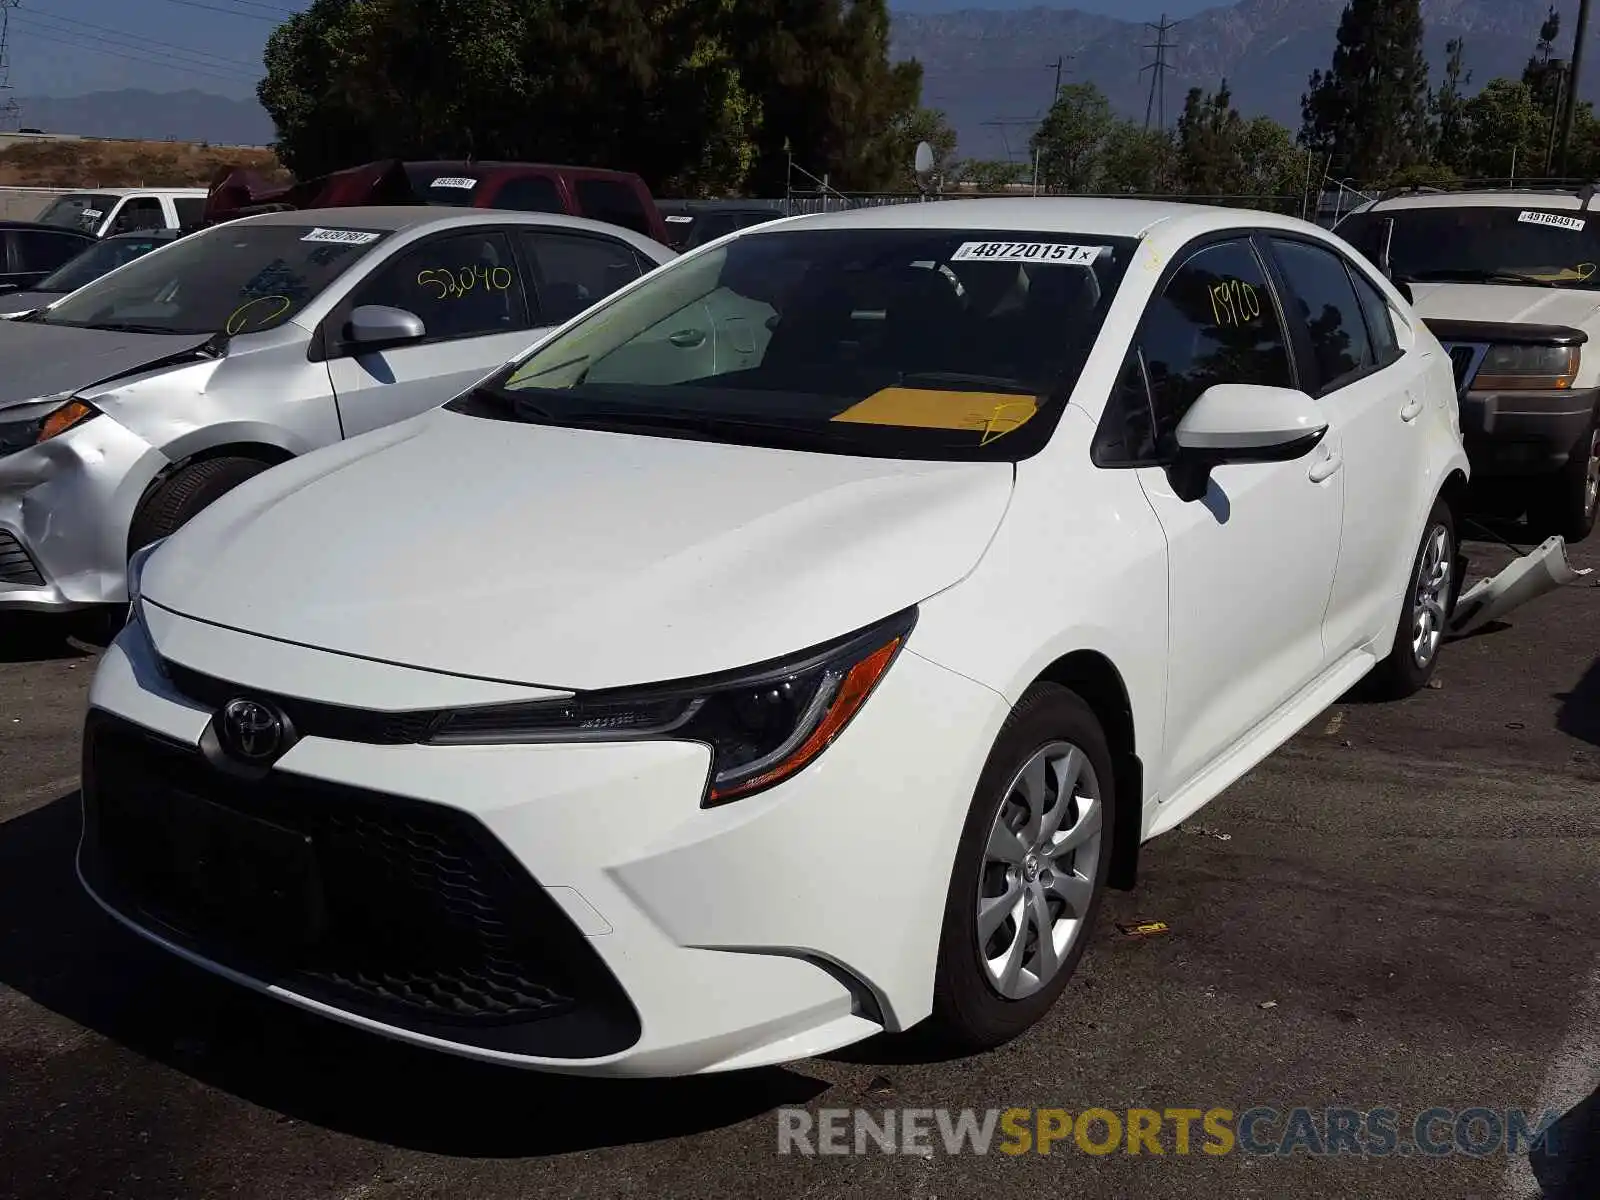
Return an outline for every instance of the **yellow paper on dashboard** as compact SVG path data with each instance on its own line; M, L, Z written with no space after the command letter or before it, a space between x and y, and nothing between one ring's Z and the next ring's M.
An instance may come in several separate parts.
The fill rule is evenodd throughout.
M982 434L985 442L1014 430L1033 417L1039 411L1036 398L1018 394L891 387L877 392L833 417L832 421L914 428L977 432Z

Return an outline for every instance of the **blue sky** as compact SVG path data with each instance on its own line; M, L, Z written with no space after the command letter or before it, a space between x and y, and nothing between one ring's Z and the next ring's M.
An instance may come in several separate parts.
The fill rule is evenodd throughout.
M10 32L11 83L16 95L67 96L131 86L163 91L191 88L236 97L249 96L260 73L260 49L275 23L305 5L305 0L21 0L21 7L13 11ZM1176 19L1217 5L1219 0L1078 0L1072 4L1029 0L890 0L893 10L911 12L947 11L964 7L1015 8L1044 6L1107 13L1131 20L1154 20L1164 11Z

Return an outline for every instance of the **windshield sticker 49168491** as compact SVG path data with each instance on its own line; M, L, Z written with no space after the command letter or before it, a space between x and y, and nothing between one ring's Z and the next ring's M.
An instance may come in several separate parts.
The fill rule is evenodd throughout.
M1584 219L1546 212L1529 210L1520 212L1518 222L1560 228L1576 232L1584 230L1586 223Z

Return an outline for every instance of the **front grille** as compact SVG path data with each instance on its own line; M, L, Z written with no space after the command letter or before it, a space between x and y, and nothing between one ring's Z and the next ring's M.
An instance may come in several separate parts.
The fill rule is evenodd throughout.
M8 531L0 530L0 582L29 586L42 586L44 582L43 576L27 551L14 535Z
M83 870L98 895L139 924L221 965L342 1009L451 1041L540 1056L591 1057L618 1052L638 1040L639 1020L620 987L566 915L479 821L457 809L275 773L256 783L221 773L199 754L97 710L86 723L83 782L85 829Z
M216 678L164 659L162 669L178 692L202 706L215 710L244 695L271 702L288 718L297 735L379 745L415 744L428 740L442 725L450 714L438 710L385 713L313 701L258 691Z

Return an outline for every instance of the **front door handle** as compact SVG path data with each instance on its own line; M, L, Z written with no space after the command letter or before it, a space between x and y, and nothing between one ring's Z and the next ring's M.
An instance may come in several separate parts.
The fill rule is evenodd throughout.
M1424 409L1424 401L1414 393L1408 391L1406 402L1399 414L1402 421L1409 423L1417 419Z
M1338 452L1329 450L1326 456L1311 466L1308 473L1309 479L1315 483L1320 483L1328 479L1342 467L1342 457Z
M706 340L706 335L703 331L692 329L677 331L669 336L668 341L676 347L686 349L700 347Z

